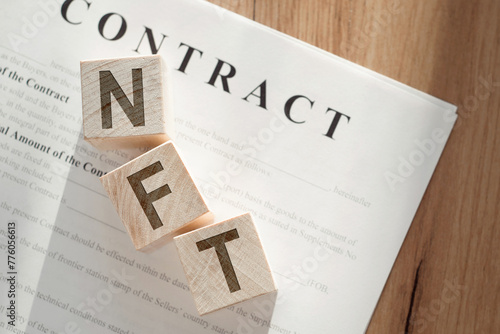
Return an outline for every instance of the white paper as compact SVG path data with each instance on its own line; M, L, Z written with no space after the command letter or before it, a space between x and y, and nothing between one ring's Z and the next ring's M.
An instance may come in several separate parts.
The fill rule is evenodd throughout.
M67 21L62 18L61 3L50 1L20 1L3 4L0 23L0 127L9 133L0 135L0 191L2 249L6 249L7 222L17 222L17 317L15 329L7 325L9 318L1 315L0 328L6 332L59 333L364 333L392 266L456 119L454 106L210 4L194 0L142 1L94 1L89 7L84 0L68 2ZM158 52L168 64L172 102L176 115L176 143L186 165L218 221L246 212L252 212L278 288L278 294L266 295L202 317L198 316L173 243L151 253L136 252L98 179L99 172L108 172L143 152L139 150L99 152L82 140L79 60L151 54L146 28L151 29ZM221 74L229 74L233 65L236 72L225 91L220 76L211 86L210 81L219 61L223 61ZM6 265L2 265L1 313L9 303ZM336 112L342 113L331 138L327 135ZM292 107L289 120L284 111L288 100L299 95ZM109 41L116 36L124 21L127 26L123 37ZM191 46L192 56L180 72ZM264 80L266 88L265 109L262 96ZM42 87L55 91L50 96ZM105 27L100 35L99 22Z

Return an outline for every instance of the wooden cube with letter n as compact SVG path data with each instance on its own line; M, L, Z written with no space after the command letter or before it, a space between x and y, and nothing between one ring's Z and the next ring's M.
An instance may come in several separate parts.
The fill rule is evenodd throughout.
M109 149L139 147L154 147L168 140L172 136L173 124L173 116L168 104L165 75L166 72L159 55L149 56L81 61L81 82L84 138L98 149Z
M201 315L277 290L261 243L251 215L247 213L243 215L178 236L174 238L185 273L199 313Z
M189 225L209 219L211 215L202 197L185 167L173 143L170 141L155 148L100 178L102 183L126 228L136 248L141 249L159 239Z

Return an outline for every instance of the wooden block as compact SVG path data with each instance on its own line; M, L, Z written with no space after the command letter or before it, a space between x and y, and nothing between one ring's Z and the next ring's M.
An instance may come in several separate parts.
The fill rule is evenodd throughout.
M263 294L277 290L263 249L251 215L247 213L240 216L181 235L174 238L177 249L193 295L198 312L202 315Z
M136 249L141 249L189 224L193 224L207 217L209 211L202 197L185 167L173 143L170 141L155 148L100 178L102 183L128 232Z
M82 61L81 65L81 82L84 138L98 149L109 149L139 147L154 147L168 140L172 137L173 123L173 116L168 105L165 76L166 70L159 55L148 56Z

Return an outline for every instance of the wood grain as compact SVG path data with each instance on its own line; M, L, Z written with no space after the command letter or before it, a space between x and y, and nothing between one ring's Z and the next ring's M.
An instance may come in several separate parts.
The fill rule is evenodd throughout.
M361 0L323 0L311 1L289 0L272 1L264 0L230 1L218 0L213 2L288 34L459 106L459 119L432 179L393 269L369 327L367 333L500 333L500 267L499 250L500 230L498 226L500 211L500 44L500 1L492 0L477 1L455 0L383 0L372 2Z
M175 242L198 312L203 315L220 309L276 290L275 284L259 237L252 219L249 213L175 237Z
M154 147L170 139L172 135L173 125L173 117L169 104L166 76L166 70L160 56L129 57L112 59L81 61L83 125L84 139L99 149L109 149L139 147Z
M155 148L100 178L103 185L128 232L136 249L142 249L184 227L196 225L209 216L209 210L184 165L173 143L170 141Z

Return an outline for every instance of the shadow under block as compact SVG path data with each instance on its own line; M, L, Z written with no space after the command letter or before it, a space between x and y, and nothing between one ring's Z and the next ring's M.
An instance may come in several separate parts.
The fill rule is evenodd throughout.
M251 215L247 213L243 215L178 236L174 238L175 242L198 312L202 315L276 290L275 284L261 243Z
M128 232L136 249L141 249L159 239L189 224L193 224L209 215L209 211L202 197L185 167L173 143L169 141L153 149L100 178L103 185Z
M84 138L98 149L110 149L140 147L154 147L170 139L173 128L173 116L169 107L167 94L164 63L159 55L84 61L80 62L81 72L82 107L83 115L83 128Z

